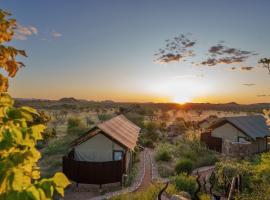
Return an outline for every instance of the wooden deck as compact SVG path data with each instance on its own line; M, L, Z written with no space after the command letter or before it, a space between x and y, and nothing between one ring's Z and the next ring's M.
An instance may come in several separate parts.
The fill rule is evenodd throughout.
M109 183L122 182L123 166L123 162L122 160L118 161L100 162L95 162L77 161L71 158L65 157L63 157L63 173L71 180L77 183L95 184L99 184L100 185Z

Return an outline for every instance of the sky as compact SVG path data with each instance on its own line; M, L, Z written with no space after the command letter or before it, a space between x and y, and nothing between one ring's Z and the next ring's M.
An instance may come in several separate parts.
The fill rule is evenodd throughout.
M28 58L19 58L27 65L19 71L16 77L11 80L9 91L13 97L24 98L58 99L64 97L74 97L79 99L124 101L135 102L203 102L218 103L235 102L247 104L251 103L270 102L270 76L267 71L257 64L259 58L270 57L270 28L269 24L270 14L269 10L270 0L203 0L146 0L75 0L0 0L1 8L10 11L19 23L14 40L10 45L27 50ZM197 42L192 48L196 52L196 56L174 62L161 63L156 61L155 53L166 46L166 41L182 34L189 39ZM193 64L205 60L209 57L209 48L221 42L224 46L257 53L248 57L243 63L219 64L212 66ZM246 66L252 66L251 70L244 70Z

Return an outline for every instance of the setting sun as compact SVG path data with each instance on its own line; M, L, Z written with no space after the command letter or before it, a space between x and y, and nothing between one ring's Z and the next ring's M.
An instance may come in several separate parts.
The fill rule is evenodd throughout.
M191 98L183 96L176 96L178 97L174 97L173 100L174 103L183 104L188 103L186 102L190 102L193 100Z
M195 99L199 97L203 97L211 92L212 88L211 84L207 81L202 80L200 77L192 76L179 76L177 77L173 77L161 80L158 80L154 82L149 82L147 83L148 87L148 92L150 92L157 96L166 98L167 100L168 101L177 103L181 104L189 102L191 102Z

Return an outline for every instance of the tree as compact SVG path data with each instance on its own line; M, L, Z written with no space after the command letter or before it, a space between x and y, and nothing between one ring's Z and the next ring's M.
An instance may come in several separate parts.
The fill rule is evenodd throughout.
M259 60L258 62L260 65L261 63L263 67L268 69L269 75L270 73L270 58L263 58Z
M25 51L6 45L7 42L11 41L16 27L16 19L10 19L10 14L0 9L0 67L8 73L7 77L0 73L0 164L0 199L10 199L14 200L18 199L37 200L46 200L51 199L56 195L64 196L64 189L69 183L68 179L61 173L56 173L53 178L41 179L40 176L40 171L37 163L40 158L40 153L36 148L37 141L42 140L42 132L44 131L45 127L40 120L36 120L40 115L35 109L28 107L22 107L16 108L13 104L14 102L7 92L8 88L8 77L14 77L20 67L24 66L23 63L16 60L18 55L26 57Z

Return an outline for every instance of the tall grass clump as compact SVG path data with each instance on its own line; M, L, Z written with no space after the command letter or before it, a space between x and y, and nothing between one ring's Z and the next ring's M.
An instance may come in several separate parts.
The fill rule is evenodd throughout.
M183 191L189 193L194 199L196 191L198 187L197 185L196 178L192 176L187 175L186 173L183 173L173 178L173 181L175 185L175 187L179 192Z
M124 194L111 198L111 200L152 200L156 199L161 188L154 185L152 185L148 187L148 188L141 192L137 192L133 193Z
M67 129L67 133L70 134L82 134L85 130L86 126L85 125L80 118L76 117L70 117L69 119L68 117Z
M172 158L172 148L168 145L162 144L164 145L160 145L157 149L156 155L155 157L156 161L165 161L167 162L171 160Z

